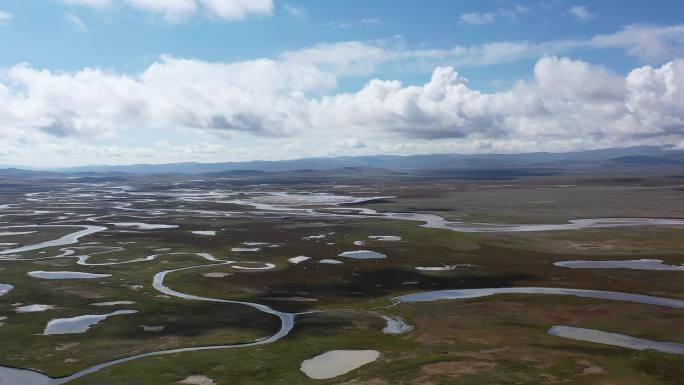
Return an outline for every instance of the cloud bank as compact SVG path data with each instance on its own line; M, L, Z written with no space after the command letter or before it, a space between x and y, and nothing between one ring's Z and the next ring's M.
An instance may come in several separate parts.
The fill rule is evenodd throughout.
M116 7L128 7L140 11L162 16L168 21L176 23L185 20L201 10L214 17L226 20L240 20L252 15L270 15L273 10L273 0L268 0L60 0L65 4L69 5L90 7L102 11Z
M673 60L659 67L642 66L623 76L583 61L547 56L537 62L531 79L519 81L506 92L487 93L474 89L451 67L437 67L428 82L420 86L403 85L400 81L373 79L357 92L315 97L309 95L335 89L336 75L315 65L265 59L232 63L218 63L166 57L133 77L92 69L69 73L55 73L22 64L5 71L0 88L0 132L8 136L58 138L73 137L104 138L116 136L120 128L185 129L221 132L240 132L259 137L305 137L312 133L338 133L363 138L396 137L427 140L453 138L486 140L513 139L520 141L562 140L580 137L590 140L607 140L618 146L626 140L655 138L668 139L682 137L684 131L684 59Z
M684 26L630 26L617 32L583 39L540 42L499 42L473 46L431 50L413 50L393 41L327 43L284 53L276 58L228 62L215 62L164 56L138 73L127 74L91 67L76 71L56 72L21 64L0 70L0 157L19 160L29 152L40 153L43 158L90 159L98 163L121 159L137 161L278 159L311 156L389 153L553 151L646 144L683 144L684 133L684 60L676 57L681 51ZM539 57L529 78L519 80L506 90L490 93L473 87L455 69L462 66L502 63L529 57ZM642 65L622 74L589 63L561 56L574 49L623 48L627 53L662 61L657 65ZM373 78L353 92L339 92L338 81L348 76L372 76L381 66L430 68L431 77L421 85L404 84L398 80ZM128 137L147 138L145 145L126 141ZM77 0L98 3L107 0Z

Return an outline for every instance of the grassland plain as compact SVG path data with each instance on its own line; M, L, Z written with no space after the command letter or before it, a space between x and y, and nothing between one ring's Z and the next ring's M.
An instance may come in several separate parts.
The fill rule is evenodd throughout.
M54 197L29 206L38 213L8 211L3 218L7 225L46 223L101 224L110 228L81 239L76 254L89 254L88 263L105 263L101 266L78 266L74 257L48 258L63 252L53 248L23 252L24 261L0 260L0 281L16 288L0 298L0 316L8 317L0 328L0 365L35 369L57 378L111 359L171 348L240 343L273 334L280 326L277 319L244 305L191 301L167 296L152 288L152 277L160 271L210 264L169 274L164 284L185 294L266 304L281 311L308 313L297 316L294 331L277 343L239 349L192 352L145 358L110 367L70 382L74 384L173 384L191 375L205 375L218 384L566 384L680 385L683 378L684 356L568 340L546 334L553 324L590 328L654 340L684 343L684 310L596 299L534 295L503 295L476 299L392 305L390 299L401 294L428 290L523 286L557 287L617 291L684 299L684 275L675 271L568 269L552 265L559 260L659 258L673 264L684 263L681 249L684 227L645 227L521 233L465 233L420 227L418 222L382 219L375 217L308 215L297 212L268 212L233 202L265 191L334 193L339 195L392 197L342 207L370 208L379 211L436 213L452 220L512 223L561 223L577 217L684 217L680 179L658 174L629 179L594 174L577 176L559 175L488 180L405 180L278 183L267 185L215 180L130 180L131 190L116 188L121 182L95 186L65 185L52 181L35 182L26 190ZM301 361L332 349L373 349L382 352L378 361L332 380L311 380L298 370ZM83 334L41 335L49 319L104 313L120 309L134 309L138 314L110 318ZM95 280L43 280L26 275L33 270L62 270L112 274L107 278ZM61 227L32 234L3 237L1 242L28 244L63 236ZM415 328L402 336L383 334L384 321L377 314L400 316ZM337 257L342 251L368 249L387 255L383 260L359 260ZM148 230L116 228L108 223L137 222L172 224L179 228ZM249 271L206 260L192 253L207 253L242 267L275 263L274 269ZM30 210L19 188L2 196L3 201ZM50 304L58 307L44 312L16 313L18 304ZM231 197L186 198L209 191L230 191ZM259 252L230 251L246 242L261 243ZM402 240L392 242L369 239L371 235L398 235ZM456 266L448 271L418 271L417 266ZM124 300L135 304L101 308L92 304ZM92 202L75 195L74 186L96 195ZM287 259L303 254L312 259L293 265ZM155 260L119 264L159 253ZM344 261L339 265L319 264L321 258ZM201 236L190 231L215 230L215 236ZM308 207L329 213L331 207Z

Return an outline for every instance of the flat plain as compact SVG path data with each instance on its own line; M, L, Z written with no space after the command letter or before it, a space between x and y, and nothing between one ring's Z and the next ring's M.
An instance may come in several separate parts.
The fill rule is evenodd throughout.
M360 170L281 174L129 177L42 177L2 180L0 200L0 294L0 384L255 384L565 384L678 385L684 376L684 317L684 219L684 177L673 170L515 173L490 171L468 177L418 172L369 174ZM333 350L378 352L372 361L330 378L313 379L300 369L303 362ZM570 268L558 263L565 261L631 261L644 259L661 261L634 268ZM550 333L553 327L582 328L582 339ZM550 293L500 292L507 288L548 288L567 290ZM409 301L411 293L433 297L424 301ZM60 333L50 333L49 323L61 325ZM53 280L39 277L44 271L53 272ZM498 289L490 296L474 289ZM79 277L63 272L97 274ZM612 333L610 338L595 337L601 332Z

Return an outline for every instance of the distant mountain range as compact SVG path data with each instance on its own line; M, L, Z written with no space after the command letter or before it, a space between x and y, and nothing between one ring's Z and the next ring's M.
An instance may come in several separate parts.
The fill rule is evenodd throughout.
M402 170L473 169L541 168L572 169L627 167L684 166L684 151L654 146L639 146L641 147L614 148L574 152L556 153L543 152L516 154L440 154L403 156L395 155L353 156L318 158L310 158L276 161L261 161L206 163L186 162L182 163L118 165L98 165L53 169L23 169L15 167L0 170L0 175L19 177L23 175L29 175L57 173L98 174L106 173L129 174L214 174L228 172L234 176L244 173L321 170L348 168Z

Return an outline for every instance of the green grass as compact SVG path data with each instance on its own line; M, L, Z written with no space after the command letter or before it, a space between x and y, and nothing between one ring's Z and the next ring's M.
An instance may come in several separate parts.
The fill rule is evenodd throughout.
M157 253L154 249L171 248L173 252L208 252L223 260L276 262L276 270L249 272L218 265L170 273L165 283L174 290L206 297L264 303L283 311L327 311L299 317L294 332L279 342L258 347L196 352L150 357L112 367L72 382L76 384L137 385L173 384L193 374L207 375L218 384L451 384L466 385L566 383L572 385L680 385L684 357L650 352L640 352L549 336L545 330L556 324L599 329L655 340L683 342L684 311L644 305L555 296L509 295L461 301L391 305L391 297L422 290L512 286L546 286L621 291L684 299L684 279L679 272L657 271L564 269L552 265L558 260L660 258L672 263L684 263L681 228L641 228L505 234L469 234L421 228L418 222L363 219L282 218L241 215L223 218L179 215L132 219L123 211L102 221L136 221L179 224L179 229L130 233L108 231L81 240L113 247L134 240L121 251L94 255L89 262L125 261ZM157 272L208 263L192 255L168 255L151 262L99 267L77 266L73 257L21 262L0 261L0 282L15 285L15 289L0 299L0 316L8 316L0 330L0 364L32 368L60 377L110 359L170 348L239 343L272 334L280 327L277 319L245 306L166 298L150 286ZM377 210L431 212L456 220L522 223L561 223L576 217L625 216L684 216L679 181L655 176L637 186L609 181L606 175L559 176L501 181L353 181L380 195L398 195L389 201L364 205ZM302 361L332 349L376 349L382 353L380 360L333 380L311 380L298 370ZM42 331L49 319L107 312L122 308L139 310L136 315L108 318L83 335L43 336ZM70 270L112 274L111 278L93 281L49 281L27 277L30 270ZM138 208L181 208L201 210L242 210L246 207L214 202L185 202L159 200L136 204ZM319 265L315 261L360 248L386 253L386 260L344 260L344 265ZM373 311L400 316L416 327L411 333L400 336L382 335L383 321ZM489 365L466 373L430 372L435 364L465 364L482 361ZM229 251L247 240L280 245L255 254ZM55 304L59 308L41 313L18 314L13 311L16 304ZM474 264L450 272L418 272L415 267L445 264ZM16 239L19 243L40 241L66 234L60 228ZM131 181L142 190L165 190L167 181ZM132 300L135 305L106 308L94 307L93 302ZM398 235L404 239L398 243L368 240L368 235ZM314 191L331 190L325 185L304 183L285 187ZM24 257L35 258L58 254L55 248L24 253ZM314 258L294 267L286 259L302 254ZM195 236L190 230L218 230L215 237ZM220 188L264 189L259 186L238 186L216 181ZM224 278L207 278L203 274L216 271L235 273ZM139 325L166 326L162 332L145 332ZM302 237L334 232L327 240L306 240ZM604 373L585 375L581 371L594 364ZM287 296L316 299L310 302L288 301ZM105 207L93 207L98 216L110 213ZM0 200L12 202L18 195L0 195ZM357 240L367 241L363 248L352 244Z

